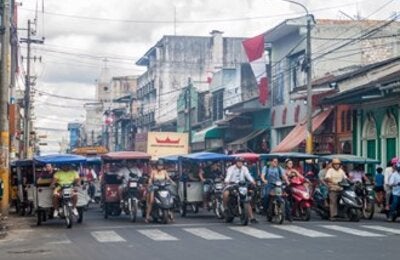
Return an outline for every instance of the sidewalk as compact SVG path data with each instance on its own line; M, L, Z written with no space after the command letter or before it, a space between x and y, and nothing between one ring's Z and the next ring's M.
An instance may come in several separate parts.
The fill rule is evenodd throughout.
M35 218L31 216L29 217L22 217L15 214L10 214L9 216L5 217L0 216L0 239L2 239L6 236L8 231L12 230L23 229L31 229L33 224L34 224Z

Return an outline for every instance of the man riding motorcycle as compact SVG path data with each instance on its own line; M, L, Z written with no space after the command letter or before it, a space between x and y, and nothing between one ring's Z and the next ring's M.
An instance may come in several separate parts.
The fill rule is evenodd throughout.
M207 205L209 205L210 190L210 186L211 185L207 184L207 180L210 180L215 181L215 179L220 178L222 177L222 173L219 168L217 163L215 161L211 166L211 167L200 172L199 175L200 179L203 184L203 200L204 208L207 208Z
M136 176L138 177L142 177L142 172L137 166L136 162L132 161L122 161L119 171L117 172L119 180L120 179L122 179L122 183L119 188L119 197L122 205L124 202L123 200L125 191L126 191L129 179L131 178L131 174Z
M69 185L79 185L80 178L78 172L74 170L73 169L70 165L62 165L59 171L58 171L54 174L52 182L51 187L54 187L53 198L53 206L54 210L53 215L55 218L58 217L59 201L61 197L61 194L60 194L62 186ZM72 198L73 210L73 214L77 216L79 214L77 208L76 208L78 197L77 191L73 191Z
M332 221L337 217L338 213L338 204L337 206L339 196L342 189L339 185L339 183L343 181L343 180L348 178L345 173L341 168L341 161L336 158L332 160L332 168L330 168L327 172L325 177L325 181L328 185L329 192L330 210L330 220Z
M229 184L235 184L244 181L249 181L252 185L256 185L256 184L247 167L243 165L245 159L238 157L236 158L235 159L235 164L230 166L227 170L227 173L224 181L227 185L224 190L223 195L223 203L225 210L226 212L227 210L229 197L232 186ZM249 203L247 206L247 210L250 218L250 222L254 224L259 222L255 219L255 218L251 207Z

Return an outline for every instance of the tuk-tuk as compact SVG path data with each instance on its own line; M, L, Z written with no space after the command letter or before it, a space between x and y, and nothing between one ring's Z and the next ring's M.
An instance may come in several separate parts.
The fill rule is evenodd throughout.
M124 162L129 163L129 161L142 164L142 173L147 171L148 163L151 157L151 156L145 153L133 151L123 151L121 152L110 152L101 156L102 164L102 170L103 174L101 178L101 187L102 193L101 198L104 217L106 219L110 216L119 216L123 210L128 215L129 215L132 222L135 222L139 206L138 204L143 197L146 179L141 176L132 176L134 175L128 167L118 165ZM128 180L127 191L125 191L126 196L121 199L119 189L123 181L119 172L123 167L130 172L130 179ZM121 206L121 200L125 201Z
M33 160L17 160L10 163L11 170L11 185L12 193L11 200L12 198L12 203L15 207L16 213L22 216L32 214L34 205L34 193L33 180L34 176L33 171Z
M100 181L101 161L101 157L97 156L93 156L95 157L88 157L85 165L83 171L84 171L84 175L86 175L86 179L88 186L88 194L90 198L90 202L100 203L101 197L101 186ZM96 176L89 176L87 170L91 169L95 171ZM93 173L89 173L91 175Z
M53 196L54 188L50 186L53 176L43 176L40 171L36 170L38 167L42 167L47 164L50 164L57 167L64 165L73 165L77 166L86 163L86 158L81 156L68 154L52 154L54 155L37 156L33 158L34 178L34 201L35 211L37 215L37 225L40 225L48 219L53 217ZM88 204L88 198L87 191L82 188L82 186L74 187L63 187L61 192L62 200L61 214L59 216L65 220L67 229L72 227L74 216L72 213L72 208L71 197L74 188L78 194L77 208L78 212L77 221L80 224L83 220L84 207Z
M203 185L200 181L200 179L190 178L191 170L185 168L188 166L198 166L202 163L213 162L224 162L222 165L222 173L224 173L225 162L228 161L233 160L233 157L227 155L215 153L207 152L200 152L186 155L179 156L178 162L179 164L179 171L180 179L178 187L178 193L180 201L180 213L182 217L186 217L188 206L191 208L193 213L198 213L200 207L203 203Z

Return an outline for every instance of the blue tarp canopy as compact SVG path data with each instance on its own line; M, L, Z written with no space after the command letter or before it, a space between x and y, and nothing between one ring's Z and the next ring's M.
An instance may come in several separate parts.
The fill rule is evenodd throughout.
M235 158L234 157L223 154L208 152L201 152L197 153L194 153L180 156L179 158L183 160L188 160L201 162L212 161L227 161L232 160Z
M87 160L87 164L101 164L101 157L94 156L96 157L88 157Z
M12 161L11 164L12 167L32 167L33 163L33 160L27 159L25 160L20 160Z
M54 155L36 156L34 158L35 163L44 164L48 164L46 163L60 165L72 164L76 164L85 163L87 160L87 158L82 156L69 154L52 154Z
M282 159L305 159L303 160L312 159L318 159L319 157L319 156L311 154L295 152L284 152L280 153L277 153L261 154L260 157L261 160L266 160L275 158Z
M346 163L365 164L378 164L381 162L380 161L375 159L362 157L354 155L344 154L333 154L331 155L322 156L319 158L329 161L331 161L336 158L340 160L342 163Z

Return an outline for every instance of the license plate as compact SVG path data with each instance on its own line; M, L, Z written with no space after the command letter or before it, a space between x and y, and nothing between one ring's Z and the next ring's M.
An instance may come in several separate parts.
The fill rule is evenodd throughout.
M137 186L137 182L130 182L129 185L130 188L136 188Z
M72 189L63 189L63 194L64 196L68 196L72 194Z
M282 189L278 188L276 188L275 191L275 195L277 196L281 196L282 194Z
M223 188L223 184L219 183L218 184L217 183L215 187L217 188L215 189L222 189Z
M159 193L161 197L165 198L166 197L167 197L169 192L167 191L160 191Z
M245 187L239 187L239 192L242 194L246 194L247 192L247 188Z

